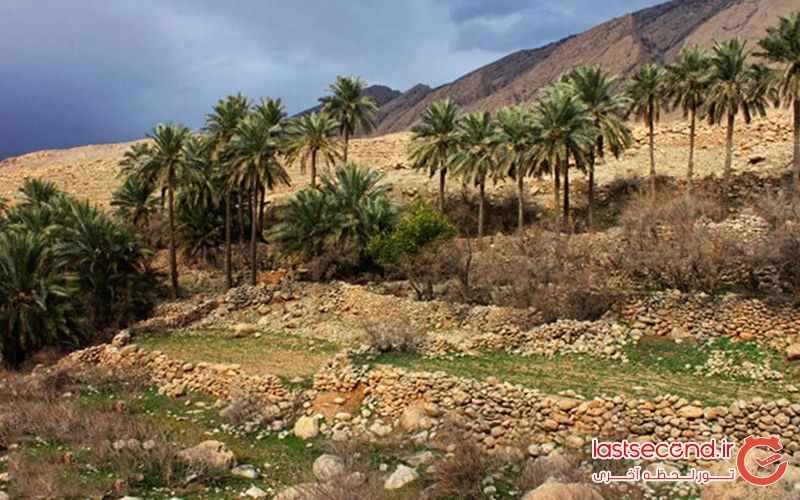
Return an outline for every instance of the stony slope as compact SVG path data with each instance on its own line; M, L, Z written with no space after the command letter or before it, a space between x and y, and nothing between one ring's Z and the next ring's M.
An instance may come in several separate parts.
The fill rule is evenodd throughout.
M93 145L63 150L42 151L0 161L0 196L12 199L26 177L42 177L54 182L67 192L107 207L113 190L120 184L118 164L130 143ZM768 119L757 119L747 126L740 119L737 124L734 169L764 172L776 169L788 169L791 158L791 118L785 110L772 110ZM417 193L434 192L439 185L424 173L409 169L406 156L411 134L404 132L374 137L353 139L350 154L354 161L382 171L393 185L396 196L407 198ZM682 121L659 124L656 136L656 155L658 172L681 177L685 174L688 149L688 125ZM636 123L633 128L637 143L618 160L612 158L598 168L597 179L600 184L607 183L619 177L647 176L649 168L645 129ZM698 176L722 173L724 157L725 129L701 123L698 127L696 170ZM307 176L301 173L299 166L294 165L289 168L293 186L280 189L276 196L283 198L307 184ZM489 187L490 194L514 196L512 182ZM530 182L531 192L544 196L551 187L548 180ZM582 190L583 176L579 174L574 178L576 193ZM764 157L757 165L750 165L749 160L756 157ZM456 182L451 182L451 193L461 191ZM584 197L580 194L575 201L581 203ZM547 196L540 201L545 204L550 203ZM326 170L323 165L320 170L323 174Z

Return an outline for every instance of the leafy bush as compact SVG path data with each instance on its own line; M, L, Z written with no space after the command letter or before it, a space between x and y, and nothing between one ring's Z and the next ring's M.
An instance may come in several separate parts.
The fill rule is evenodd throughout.
M367 255L367 247L372 238L391 229L396 217L396 210L386 195L391 187L381 183L383 177L380 173L351 164L338 169L333 177L323 177L319 190L311 188L302 190L291 200L286 210L284 222L276 229L277 238L287 250L303 254L307 259L330 257L331 266L341 261L363 263Z
M394 229L389 234L380 234L373 238L369 246L369 252L377 262L383 265L391 265L400 263L403 259L412 258L420 253L429 246L454 237L457 232L456 228L445 215L422 202L418 202L409 209Z

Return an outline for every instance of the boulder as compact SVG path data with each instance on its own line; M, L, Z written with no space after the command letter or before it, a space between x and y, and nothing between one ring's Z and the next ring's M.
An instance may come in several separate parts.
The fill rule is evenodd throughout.
M521 500L603 500L603 498L595 489L588 485L580 484L570 484L546 483L531 491L524 496Z
M417 479L419 475L416 470L402 464L397 466L396 470L389 476L385 482L384 487L387 490L396 490L404 487Z
M312 439L319 435L319 419L315 417L302 416L295 422L294 431L295 436L303 440Z
M678 414L682 417L689 419L695 419L702 418L704 414L703 409L698 407L692 406L684 406L678 410Z
M345 466L342 460L337 456L328 454L324 454L317 458L314 463L312 469L315 477L320 481L328 481L344 474L345 470Z
M253 465L244 465L240 465L235 467L231 470L231 474L236 477L239 477L245 479L256 479L260 476L258 472Z
M315 485L307 483L286 488L278 493L274 498L274 500L305 500L309 497L308 492L312 491Z
M417 406L413 406L405 409L402 414L399 422L402 429L408 432L411 432L424 429L429 429L432 423L423 408Z
M786 353L788 360L792 361L800 359L800 343L795 343L788 346L786 350Z
M218 441L210 440L201 443L196 446L186 449L178 453L178 458L186 462L196 464L201 464L209 467L218 468L229 469L233 468L236 462L235 455L227 447L224 443Z
M244 492L244 496L248 498L259 499L263 499L268 497L267 493L263 490L255 486L251 486L249 489Z

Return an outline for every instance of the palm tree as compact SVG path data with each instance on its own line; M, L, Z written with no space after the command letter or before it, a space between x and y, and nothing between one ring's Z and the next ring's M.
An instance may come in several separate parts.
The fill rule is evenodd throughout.
M182 124L160 124L147 136L153 140L149 156L139 165L138 176L143 182L147 182L166 190L168 198L169 230L170 235L169 246L171 289L173 298L177 298L178 292L178 276L176 250L175 223L175 192L178 186L194 175L186 160L186 146L191 137L191 131Z
M251 284L255 285L257 281L257 262L256 258L258 218L258 198L262 189L274 189L278 183L290 184L288 173L278 161L278 157L285 130L285 120L286 114L280 100L264 99L251 115L241 122L231 143L232 159L232 180L238 184L249 186L251 201L251 235L250 248Z
M495 133L495 123L487 111L477 111L464 116L458 121L458 145L450 163L455 174L463 179L464 183L471 182L479 188L478 238L482 237L484 233L485 205L485 186L487 177L496 173L497 160L493 140Z
M650 169L651 189L654 196L656 188L655 145L654 137L655 133L655 123L660 120L660 114L666 93L666 71L660 66L652 63L643 65L632 78L628 85L627 91L630 102L629 114L634 112L636 117L643 120L648 127L650 162Z
M229 150L230 142L239 124L249 112L251 105L248 99L240 93L219 102L215 105L211 114L207 115L206 122L206 130L210 133L213 143L212 160L216 163L218 171L225 188L225 264L226 288L230 289L232 285L232 237L231 233L232 217L232 200L231 185L227 178L229 174Z
M744 41L735 38L727 41L715 43L711 59L712 81L707 100L707 114L710 125L720 123L725 116L727 120L726 153L724 168L724 179L729 179L732 168L735 123L736 115L741 111L746 123L750 123L753 114L766 115L767 86L763 84L763 78L768 74L748 64L749 52Z
M588 194L588 225L592 227L593 221L594 192L595 182L595 165L597 158L603 159L606 146L616 157L633 143L632 131L624 124L624 115L629 105L627 97L614 91L618 80L598 67L594 67L579 67L568 74L567 81L574 87L578 99L591 116L598 134L589 152L588 159L588 173L589 177Z
M691 191L691 185L694 172L694 157L696 133L696 122L698 113L701 109L711 82L710 61L707 51L697 46L683 48L675 62L667 67L668 74L667 81L667 96L672 102L672 107L681 109L685 118L689 118L690 123L689 146L689 155L687 171L687 189Z
M780 98L788 106L793 106L794 138L794 187L795 195L800 194L800 11L781 19L778 25L767 30L767 36L758 43L763 51L760 55L772 62L783 66L778 86Z
M325 113L314 113L298 117L291 123L288 130L287 155L287 160L293 162L300 159L301 172L305 173L306 169L310 164L310 183L312 188L316 188L317 170L317 159L321 155L329 168L340 157L339 144L335 137L338 126L337 122Z
M378 106L371 97L363 95L366 83L358 77L352 76L338 76L335 82L328 88L332 95L322 98L323 110L339 122L340 132L344 138L343 163L348 163L348 150L350 137L360 128L366 131L371 131L374 127L373 119L378 110Z
M562 82L548 89L543 98L538 101L535 107L535 119L541 135L537 149L537 154L539 161L545 162L553 168L559 165L564 174L563 223L566 228L569 223L570 217L569 182L569 165L571 156L576 160L576 165L582 165L584 160L595 145L599 131L594 125L592 116L581 102L573 86Z
M153 187L134 176L128 176L123 183L112 195L110 205L116 208L116 212L118 217L131 223L138 228L142 227L143 223L146 225L150 214L155 210L156 201L153 197Z
M63 195L62 191L53 182L37 178L33 178L25 180L19 191L23 198L22 206L33 206L47 204L56 200Z
M65 278L63 266L44 235L28 231L4 230L0 235L0 360L12 367L18 366L27 354L44 346L67 342L77 342L79 329L73 328L72 320L71 297L76 290L73 279Z
M444 213L445 205L445 185L447 173L447 165L457 143L457 136L458 108L451 100L433 102L423 113L419 124L412 128L412 142L410 157L415 168L427 169L431 177L439 172L439 209Z
M541 133L535 123L529 110L520 105L501 109L496 116L498 130L495 139L500 167L517 180L518 210L518 230L522 232L524 225L524 179L529 176L539 174L541 165L536 156L536 149Z

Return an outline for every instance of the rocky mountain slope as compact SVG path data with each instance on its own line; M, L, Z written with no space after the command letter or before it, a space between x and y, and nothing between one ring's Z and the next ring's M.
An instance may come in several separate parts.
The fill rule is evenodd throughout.
M484 109L492 110L507 105L531 100L537 91L559 77L565 71L582 64L599 64L625 77L641 64L651 60L669 63L684 46L695 44L710 46L715 39L742 37L753 43L765 34L766 28L774 24L778 18L800 8L796 0L674 0L611 20L585 32L537 49L519 51L472 72L450 83L428 92L418 89L409 97L413 90L382 105L377 134L407 130L428 105L437 100L449 98L467 110Z

